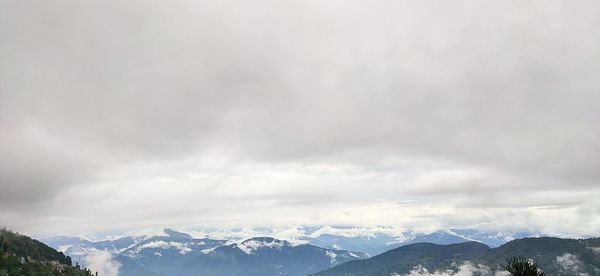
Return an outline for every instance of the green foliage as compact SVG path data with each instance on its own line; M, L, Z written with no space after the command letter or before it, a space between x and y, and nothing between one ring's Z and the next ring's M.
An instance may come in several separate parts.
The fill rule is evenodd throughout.
M540 271L537 264L533 261L521 256L513 257L511 259L507 259L505 264L501 265L502 268L510 273L515 276L545 276L544 272Z
M33 275L38 276L52 276L56 275L67 276L89 276L93 274L87 269L81 269L72 266L71 258L51 248L43 243L26 236L4 229L0 229L0 276L6 275L23 276Z
M497 268L504 264L506 259L512 259L513 256L526 256L535 262L540 269L547 275L567 275L574 272L567 271L557 263L557 257L562 256L566 253L574 255L583 264L579 268L579 273L587 273L591 275L598 275L598 268L600 268L600 260L597 255L598 254L589 248L600 248L600 238L582 239L565 239L545 237L539 238L527 238L515 240L491 250L477 259L473 260L473 262L485 264L491 268Z
M1 252L11 252L18 256L28 256L34 259L42 261L49 261L54 260L62 264L70 266L72 265L70 257L66 256L61 252L59 252L41 242L31 238L5 229L1 229L0 232Z
M407 245L397 248L373 257L369 259L350 261L330 269L314 274L316 276L359 276L404 275L409 274L413 268L420 266L430 271L452 269L453 264L460 263L473 258L488 251L489 247L483 244L472 242L447 245L440 245L429 243L419 243Z
M370 276L389 275L394 273L402 275L407 274L413 268L418 265L430 271L445 271L464 261L468 261L473 264L479 264L487 266L494 272L503 267L511 268L519 268L512 271L516 275L599 275L600 260L595 249L600 247L600 238L582 239L566 239L544 237L540 238L526 238L511 241L497 248L481 248L469 243L462 243L463 248L456 247L462 244L444 246L421 244L403 246L365 260L351 261L315 274L319 276L348 276L352 275L361 276L366 275ZM566 254L574 255L580 264L575 271L570 271L557 262L557 258ZM532 267L535 274L518 274L523 266ZM527 256L531 258L532 264L524 263L522 259L513 260L513 256ZM541 269L544 273L538 273L537 268ZM502 263L508 259L511 263ZM454 253L460 253L457 258ZM451 251L453 247L455 252Z

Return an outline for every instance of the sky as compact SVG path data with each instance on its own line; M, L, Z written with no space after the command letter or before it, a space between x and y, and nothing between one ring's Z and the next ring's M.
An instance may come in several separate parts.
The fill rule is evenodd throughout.
M35 235L88 233L164 227L271 227L324 225L389 226L428 231L452 227L490 230L523 229L554 235L585 236L600 232L600 65L600 1L446 1L262 0L252 1L214 0L186 1L0 0L0 222L8 228Z

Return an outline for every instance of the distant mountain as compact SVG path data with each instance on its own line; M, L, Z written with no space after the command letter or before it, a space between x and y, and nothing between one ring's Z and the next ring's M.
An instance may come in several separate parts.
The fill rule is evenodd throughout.
M85 265L85 256L99 250L111 252L114 260L120 263L119 275L182 275L233 276L237 275L254 276L285 275L295 276L304 275L317 272L351 260L366 258L368 254L344 250L328 249L312 245L275 239L270 237L257 237L238 242L206 238L197 239L188 234L169 229L164 229L163 234L150 237L140 238L127 237L116 240L98 241L94 242L78 238L58 237L47 240L50 244L63 250Z
M293 244L289 242L266 237L260 237L248 239L240 243L227 244L221 240L187 238L177 235L170 235L166 237L159 236L148 239L118 254L116 258L122 265L119 275L205 275L209 276L242 275L248 276L287 275L306 275L355 259L365 258L366 254L340 250L326 249L306 244Z
M118 253L132 246L138 242L138 240L132 237L125 237L114 240L92 241L74 237L59 236L43 240L45 243L71 257L74 263L85 264L85 257L94 252L95 250L108 251L112 253Z
M376 255L385 251L389 245L397 243L396 237L384 234L377 234L366 236L359 236L349 237L340 235L326 234L322 234L316 237L304 237L300 239L316 246L333 249L339 249L363 252L367 253L370 255Z
M162 231L170 237L170 238L179 239L192 239L192 236L186 233L179 232L171 229L167 228Z
M468 240L481 242L491 247L498 247L508 242L513 240L518 239L529 237L537 237L542 236L538 233L523 231L508 231L492 232L482 231L471 229L449 229L447 232L456 236L458 236Z
M446 245L436 245L428 243L418 243L400 247L368 259L349 262L313 275L317 276L388 275L406 275L413 271L439 271L451 274L460 269L460 264L468 264L471 270L468 275L492 275L499 270L499 265L512 256L524 256L537 262L540 268L548 275L600 275L600 238L582 240L551 238L525 238L512 241L497 248L489 248L483 244L474 242Z
M489 250L489 247L483 244L475 242L467 242L463 243L446 245L440 245L429 243L416 243L403 246L365 260L352 261L322 272L314 274L320 276L335 276L339 275L350 276L384 275L407 274L415 267L421 266L428 269L432 269L449 266L454 263L460 263L479 255Z
M4 229L0 229L0 275L52 275L75 276L87 276L91 275L90 271L82 269L78 267L73 267L71 258L41 242L26 236Z
M197 256L201 256L221 246L225 245L226 241L222 240L202 239L195 239L187 234L168 229L164 229L167 236L155 236L144 240L124 250L117 253L115 259L121 263L120 275L184 275L188 269L186 263Z
M72 257L74 262L86 264L86 257L100 250L110 252L116 261L122 264L120 268L121 275L168 275L173 273L184 274L202 270L202 275L223 275L218 271L227 271L226 275L245 275L249 272L266 275L298 275L317 272L350 260L367 258L406 245L424 242L443 245L473 241L484 243L491 247L501 245L515 237L532 235L528 233L500 232L483 232L475 230L453 229L427 233L420 233L409 231L399 232L389 228L358 228L323 226L299 228L289 232L292 242L268 238L250 238L238 239L246 235L261 233L279 235L275 230L266 228L256 229L239 229L231 232L215 230L202 232L205 238L197 239L188 234L165 228L162 233L147 237L125 237L115 240L91 241L84 239L61 236L45 240L48 244ZM254 249L253 244L265 245ZM287 258L277 258L283 254ZM225 239L213 237L227 237Z
M557 238L544 237L540 238L527 238L515 240L507 243L498 248L491 250L479 258L474 258L474 262L481 263L493 268L498 266L511 256L525 256L535 261L544 272L548 275L600 275L600 238L582 239L563 239Z
M451 232L445 231L437 231L432 233L426 234L415 234L410 238L400 243L391 244L382 248L378 248L379 252L372 252L377 254L384 252L406 245L418 243L429 243L441 245L446 245L466 242L473 241L473 240L457 235Z
M424 242L445 245L471 241L475 241L486 244L490 247L497 247L516 238L531 237L537 235L529 232L485 232L469 229L450 229L438 231L431 233L421 233L408 231L397 234L395 236L388 233L369 233L369 235L362 235L344 236L346 235L324 233L319 235L313 235L301 238L311 244L327 248L341 249L364 252L368 253L371 257L393 249L399 247L410 244ZM340 232L345 228L334 228L332 232Z

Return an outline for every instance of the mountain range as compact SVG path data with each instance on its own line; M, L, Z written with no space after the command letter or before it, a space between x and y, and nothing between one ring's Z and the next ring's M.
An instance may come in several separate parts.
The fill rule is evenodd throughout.
M455 229L443 230L430 233L423 233L412 231L390 231L390 229L373 229L324 226L320 227L301 227L297 234L278 239L292 240L296 243L305 243L328 249L343 250L366 253L371 257L404 245L421 242L428 242L443 245L471 241L481 242L491 247L497 247L511 240L526 237L539 236L539 234L528 232L489 232L467 229ZM85 256L98 250L109 251L113 253L120 253L136 244L153 238L153 236L141 235L127 236L116 239L93 241L83 238L61 236L42 239L46 243L72 257L74 262L82 263ZM239 242L257 236L282 236L282 235L271 229L260 229L246 233L238 229L226 233L206 231L202 237L226 243ZM178 232L171 229L164 229L163 233L154 234L158 237L167 235L172 238L191 239L189 234Z
M586 239L566 239L544 237L540 238L524 238L511 241L497 248L490 248L484 244L476 242L468 242L446 245L440 245L429 243L416 243L397 248L368 259L352 261L312 275L315 276L364 276L387 275L480 275L484 276L503 275L500 265L513 256L525 256L538 264L540 269L548 275L574 275L583 276L600 275L600 238Z
M10 269L39 273L58 266L76 273L76 268L70 268L71 260L87 266L89 257L99 252L110 252L109 262L118 264L112 272L122 275L204 275L212 276L235 275L259 276L278 275L350 276L355 275L503 275L499 267L506 259L515 256L525 256L536 262L547 275L577 275L581 276L600 275L600 238L566 239L544 237L515 239L497 246L502 241L528 233L489 233L470 230L449 230L430 233L404 233L397 235L370 232L366 235L356 235L357 229L330 228L306 230L307 234L290 241L268 237L257 237L242 239L195 238L188 234L165 228L159 235L145 236L128 236L115 239L97 241L63 236L46 239L46 243L66 253L60 253L33 239L4 230L1 250L15 255L6 255L4 265ZM340 247L374 250L391 249L372 257L365 253L344 249ZM19 263L21 255L27 258L26 267ZM54 267L43 267L52 263Z
M455 229L441 230L427 233L412 231L403 231L399 232L387 231L389 229L362 229L324 226L316 229L306 228L303 229L306 235L298 238L311 244L327 248L342 249L368 253L371 257L404 245L422 242L427 242L444 245L472 241L480 242L491 247L497 247L509 241L520 238L540 236L540 234L526 231L517 231L491 232L468 229Z
M241 275L253 276L286 275L350 276L357 275L498 275L499 265L511 256L525 256L537 262L548 275L600 275L600 239L584 239L578 240L540 237L536 234L525 232L485 232L473 230L452 229L430 233L404 232L395 235L389 231L361 231L365 229L323 227L315 229L305 228L301 233L288 240L264 236L242 238L242 231L235 231L226 234L206 233L200 238L170 229L165 229L160 233L149 236L128 236L110 240L92 241L87 239L68 237L57 237L44 240L51 246L65 252L75 261L86 265L88 256L100 251L112 253L111 260L118 264L119 275L206 275L210 276Z
M119 275L256 275L305 275L317 272L351 260L362 259L369 256L365 253L319 247L305 243L299 242L294 243L269 237L256 237L237 242L206 238L197 239L187 234L165 228L163 235L144 238L127 237L111 241L100 241L94 242L83 239L64 237L51 238L47 241L50 245L63 250L75 260L86 264L86 256L100 250L104 250L112 252L116 261L120 264Z

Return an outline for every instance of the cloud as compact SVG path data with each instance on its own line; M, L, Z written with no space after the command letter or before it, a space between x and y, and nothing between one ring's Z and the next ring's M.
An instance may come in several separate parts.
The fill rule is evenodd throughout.
M591 251L600 256L600 247L587 247L587 249L591 250Z
M396 237L398 241L401 241L407 239L402 232L403 229L401 229L390 227L380 227L369 228L349 227L340 228L329 226L322 226L308 235L312 238L317 238L323 235L333 235L351 238L360 237L375 238L379 234L384 233Z
M121 264L117 261L112 258L112 253L108 252L110 251L95 250L84 258L84 266L88 268L93 272L98 272L98 275L109 276L118 276Z
M187 243L174 242L156 241L152 241L154 242L145 243L142 245L137 247L136 250L138 254L142 249L147 248L151 248L168 249L175 248L173 249L179 250L179 254L184 255L192 251L192 249L188 247Z
M332 223L432 227L460 225L485 225L515 217L514 223L500 227L535 227L548 232L577 235L597 232L599 207L597 202L600 158L597 122L600 117L599 65L589 61L599 58L598 3L592 1L567 6L560 1L529 3L499 1L492 3L431 4L406 1L382 1L377 3L304 1L166 1L149 4L144 1L30 1L0 1L0 204L0 218L22 232L96 231L100 226L121 229L199 224L236 226ZM403 218L378 208L398 205L410 216ZM559 208L561 223L548 211L539 208ZM52 230L39 225L55 225Z
M568 253L556 257L556 262L563 271L570 274L582 276L588 276L589 274L585 271L585 267L583 263L576 255Z
M457 266L455 270L450 269L445 271L438 271L430 272L425 268L421 266L414 267L406 276L462 276L485 275L492 275L489 267L482 265L476 265L471 263L467 261Z

